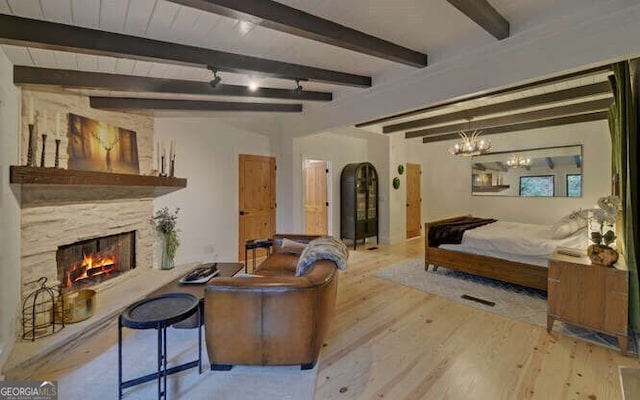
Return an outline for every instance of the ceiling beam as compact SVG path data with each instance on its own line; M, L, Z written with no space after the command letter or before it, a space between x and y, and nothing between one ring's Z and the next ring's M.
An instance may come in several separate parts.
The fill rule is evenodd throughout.
M483 136L519 131L558 126L602 120L606 120L608 117L608 111L599 111L591 113L551 119L532 122L528 122L502 126L483 130ZM456 139L460 138L458 134L446 134L437 136L423 137L423 143L429 143Z
M93 89L132 92L145 92L183 94L267 98L296 100L321 101L332 101L332 93L327 92L305 91L296 94L292 89L268 88L260 88L253 90L246 86L219 84L214 88L207 82L146 77L81 71L20 66L14 66L14 85L35 85L58 86L77 89Z
M603 99L538 110L509 115L476 121L472 123L465 123L449 125L407 132L404 138L411 138L427 136L433 136L453 133L457 134L462 131L477 130L497 127L535 121L551 119L566 116L582 114L599 111L607 110L613 102L612 97Z
M317 82L366 88L371 86L371 77L364 76L260 58L231 53L210 49L167 42L139 37L61 24L0 14L0 44L5 44L123 58L146 61L170 63L202 68L215 67L218 71L238 73L257 73L262 75L291 80L299 79Z
M611 87L608 81L597 83L561 90L499 103L453 112L432 117L419 119L387 126L383 126L383 133L389 133L451 122L463 119L473 118L493 114L507 112L514 110L545 105L569 100L606 94L611 94Z
M477 170L484 171L487 169L482 163L474 163L473 166L473 168Z
M201 101L189 100L158 99L115 97L102 97L90 96L89 98L91 107L96 109L113 110L161 110L216 111L247 111L270 112L302 112L302 104L260 103L240 102Z
M478 93L466 96L459 97L454 100L449 100L422 108L372 120L356 124L355 127L360 128L375 125L382 124L389 121L410 117L428 112L441 110L452 105L466 101L473 100L506 94L515 94L520 92L545 86L551 84L564 82L595 75L611 70L611 65L606 64L585 70L578 71L560 75L549 78L492 91Z
M267 28L308 39L351 50L372 56L420 68L427 66L427 55L334 22L305 12L271 0L168 0L174 3L252 23Z
M452 5L496 38L496 39L501 40L509 37L510 29L509 22L499 13L491 5L487 0L446 0Z

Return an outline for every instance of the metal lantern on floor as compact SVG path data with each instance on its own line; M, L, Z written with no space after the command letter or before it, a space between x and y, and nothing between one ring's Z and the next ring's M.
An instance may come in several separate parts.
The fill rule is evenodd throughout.
M22 317L23 327L23 339L34 341L38 338L48 336L64 328L64 322L57 311L59 309L63 309L63 304L57 305L58 301L63 302L58 289L46 285L47 279L45 276L37 280L40 284L40 288L29 294L25 299L23 303Z

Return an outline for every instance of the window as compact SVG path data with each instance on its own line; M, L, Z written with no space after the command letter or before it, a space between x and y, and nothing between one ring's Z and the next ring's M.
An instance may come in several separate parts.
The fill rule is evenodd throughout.
M568 197L581 197L582 193L582 174L566 174L566 191Z
M524 176L520 177L519 192L520 196L544 196L553 197L555 192L554 188L555 180L553 175L546 175L542 176Z

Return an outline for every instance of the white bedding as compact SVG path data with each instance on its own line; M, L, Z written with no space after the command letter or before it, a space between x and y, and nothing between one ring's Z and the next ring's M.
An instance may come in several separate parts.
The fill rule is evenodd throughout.
M546 265L546 260L558 246L577 248L587 248L587 231L583 229L564 239L551 239L551 226L512 222L498 221L483 226L465 231L460 245L442 245L441 248L489 256L539 265Z

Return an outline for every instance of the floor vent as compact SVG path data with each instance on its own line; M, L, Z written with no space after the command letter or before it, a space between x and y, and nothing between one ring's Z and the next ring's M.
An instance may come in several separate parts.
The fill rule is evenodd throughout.
M376 246L371 247L367 248L367 250L376 250L379 248Z
M477 302L491 307L495 306L496 303L490 301L475 297L464 294L460 297L464 299Z

